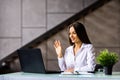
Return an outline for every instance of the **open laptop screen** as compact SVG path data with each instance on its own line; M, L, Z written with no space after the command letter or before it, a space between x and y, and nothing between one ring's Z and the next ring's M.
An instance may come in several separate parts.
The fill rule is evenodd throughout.
M41 51L40 49L19 49L18 51L18 55L20 60L21 70L24 72L37 73L45 73L45 71L46 73L45 68L42 56Z

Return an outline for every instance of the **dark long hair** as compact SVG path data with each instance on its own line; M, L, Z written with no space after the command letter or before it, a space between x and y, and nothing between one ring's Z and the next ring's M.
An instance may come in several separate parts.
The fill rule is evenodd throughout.
M79 22L74 22L76 23L71 24L69 27L70 30L70 27L74 27L76 33L78 37L82 42L82 43L91 44L90 40L89 39L85 28L83 24ZM70 36L69 39L70 45L73 45L75 43L72 43L71 38L70 40Z

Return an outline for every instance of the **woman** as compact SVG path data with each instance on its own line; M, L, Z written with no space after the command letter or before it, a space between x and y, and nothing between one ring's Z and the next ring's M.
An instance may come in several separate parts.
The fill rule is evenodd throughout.
M87 35L84 25L78 22L74 23L69 26L69 41L71 45L71 46L68 47L65 51L64 57L62 53L62 49L61 42L58 40L57 39L54 43L54 47L56 51L58 58L59 68L60 66L61 71L69 72L82 71L94 71L95 65L95 55L93 46L90 41Z

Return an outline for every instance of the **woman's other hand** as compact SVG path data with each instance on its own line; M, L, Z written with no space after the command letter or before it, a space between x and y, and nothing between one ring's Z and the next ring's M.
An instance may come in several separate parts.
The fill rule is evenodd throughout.
M66 72L74 72L74 68L70 68L66 70L64 71Z
M55 40L54 43L54 47L57 54L58 58L62 58L63 57L62 52L61 42L59 40Z

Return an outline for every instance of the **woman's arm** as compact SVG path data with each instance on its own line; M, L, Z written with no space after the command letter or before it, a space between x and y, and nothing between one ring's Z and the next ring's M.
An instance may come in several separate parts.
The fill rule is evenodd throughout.
M64 71L66 69L64 60L62 52L62 48L61 43L59 40L56 40L54 43L54 47L58 57L58 63L61 70L62 71Z
M90 48L87 49L88 52L87 53L87 65L83 67L81 67L81 70L86 71L94 71L95 67L95 51L92 45L88 47Z

